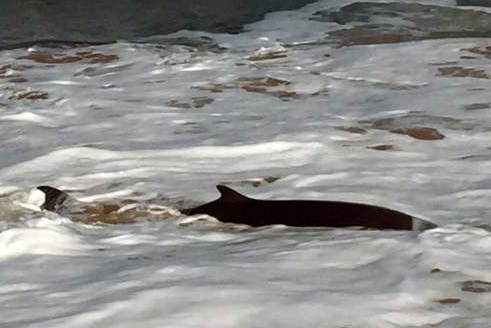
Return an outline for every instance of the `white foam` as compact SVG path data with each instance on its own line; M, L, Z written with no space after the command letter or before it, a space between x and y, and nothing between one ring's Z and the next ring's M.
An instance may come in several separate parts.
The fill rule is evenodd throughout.
M49 123L49 119L43 117L39 115L29 112L24 112L22 113L12 115L8 115L0 116L0 120L1 120L24 121L36 123Z
M88 247L71 231L47 219L41 219L40 223L36 224L35 226L23 228L14 228L6 230L0 233L0 259L3 261L17 257L31 255L63 255L70 256L83 254L84 249ZM51 222L48 224L45 222Z

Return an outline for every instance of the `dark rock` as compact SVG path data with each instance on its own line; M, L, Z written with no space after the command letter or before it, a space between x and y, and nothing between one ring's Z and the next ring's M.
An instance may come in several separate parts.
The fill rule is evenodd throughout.
M13 92L9 97L9 99L18 100L37 100L39 99L44 100L49 98L49 96L47 92L41 91L34 91L27 90L23 91Z
M442 298L444 299L440 299L436 301L440 303L441 304L452 304L459 303L461 300L458 298Z
M400 134L404 134L416 139L421 140L440 140L445 138L446 137L437 130L437 129L429 127L412 127L408 128L397 128L390 131L390 132Z
M462 6L476 6L491 7L491 0L457 0L457 5Z
M46 43L59 43L65 45L83 43L106 43L121 39L131 39L147 36L171 33L182 29L232 33L239 33L242 29L242 25L262 19L267 12L296 9L315 0L255 0L241 1L219 0L184 0L180 1L166 0L147 0L143 2L138 0L107 1L89 0L85 1L73 0L3 0L0 12L0 48L13 48L41 42Z
M480 78L489 79L489 75L486 74L485 70L481 69L477 69L470 67L452 66L449 66L445 67L439 67L438 69L439 75L443 76L456 77L465 77Z
M342 126L341 127L337 127L338 130L340 130L351 133L358 134L365 134L368 132L364 129L359 127L354 126L350 126L346 127Z
M365 148L370 149L382 151L391 150L393 149L393 145L389 144L378 144L376 145L368 146Z
M460 120L452 117L427 115L427 114L416 112L414 112L394 117L380 118L372 120L361 121L360 124L367 125L373 128L383 130L390 131L399 128L411 128L417 126L436 126L451 130L468 131L474 130L479 128L478 122Z
M54 53L38 51L34 51L25 56L19 57L19 59L28 59L38 63L49 64L62 64L78 62L84 60L88 60L89 63L107 63L118 60L120 58L116 55L112 54L108 54L98 53L91 51L82 51L69 55L62 53Z
M465 281L461 283L462 287L461 288L462 291L476 293L482 293L491 292L491 282L476 280L468 280L470 281Z
M212 39L205 36L202 36L198 38L179 37L173 38L165 38L164 43L172 45L179 45L194 49L198 51L207 51L215 53L222 53L227 49L221 46Z
M199 89L216 93L218 92L222 92L226 89L240 88L241 89L248 92L261 93L274 96L284 100L297 97L297 92L290 90L284 88L292 83L286 80L274 77L267 76L265 77L240 78L230 83L223 84L221 83L211 83L199 87Z
M478 110L487 109L491 108L491 107L490 103L473 103L471 104L466 105L463 107L467 110Z
M166 106L177 108L186 109L193 108L201 108L215 101L214 100L213 98L205 97L192 97L191 100L187 101L177 99L173 99L166 102Z
M465 10L453 7L447 7L414 3L383 3L357 2L335 10L316 11L312 20L338 23L342 25L349 25L349 27L334 31L329 33L330 37L342 45L393 43L427 39L474 37L491 37L491 13L473 10Z

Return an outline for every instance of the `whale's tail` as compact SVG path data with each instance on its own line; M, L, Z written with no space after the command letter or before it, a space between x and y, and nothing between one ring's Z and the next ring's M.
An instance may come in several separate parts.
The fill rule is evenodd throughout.
M39 186L35 188L44 193L44 202L39 207L44 210L56 212L60 207L69 197L67 193L53 187L49 186Z

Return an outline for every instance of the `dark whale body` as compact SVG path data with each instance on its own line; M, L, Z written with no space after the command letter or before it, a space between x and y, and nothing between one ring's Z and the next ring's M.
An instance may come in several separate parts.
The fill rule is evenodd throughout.
M376 206L364 204L334 201L294 200L260 200L247 197L223 185L218 185L217 188L221 195L219 199L194 208L182 210L183 214L189 215L206 214L214 217L223 222L246 224L254 227L277 224L300 227L360 227L376 229L409 230L421 231L437 227L433 223L393 210ZM45 198L41 208L48 211L61 212L68 207L67 201L71 197L65 192L49 186L38 186L37 189L43 192Z
M69 197L67 193L50 186L38 186L37 189L43 192L45 195L44 203L40 207L41 209L49 211L56 211L63 203Z
M217 188L221 194L220 198L207 204L183 211L187 215L204 214L212 216L223 222L227 222L259 226L277 224L300 227L362 227L378 229L411 230L421 231L437 227L434 224L397 211L381 207L356 203L333 201L291 200L260 200L247 197L223 185L218 185Z

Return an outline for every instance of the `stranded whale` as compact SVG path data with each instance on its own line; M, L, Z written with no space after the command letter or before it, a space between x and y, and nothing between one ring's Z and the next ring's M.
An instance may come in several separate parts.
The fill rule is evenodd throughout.
M182 213L187 215L206 214L214 217L223 222L246 224L252 226L260 226L278 224L300 227L360 227L376 229L410 230L421 231L437 227L433 223L393 210L376 206L364 204L334 201L294 200L264 200L254 199L243 195L224 185L217 185L221 197L216 200L194 208L182 210ZM77 207L76 200L72 198L65 192L49 186L40 186L36 188L44 194L44 199L39 207L44 210L61 213L66 212L73 212L68 208L73 206ZM80 210L76 211L80 215Z
M206 214L214 217L223 222L246 224L252 226L258 226L278 224L301 227L361 227L379 229L410 230L421 231L437 227L433 223L393 210L376 206L364 204L334 201L294 200L260 200L247 197L223 185L217 185L221 198L206 204L182 212L187 215Z

